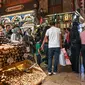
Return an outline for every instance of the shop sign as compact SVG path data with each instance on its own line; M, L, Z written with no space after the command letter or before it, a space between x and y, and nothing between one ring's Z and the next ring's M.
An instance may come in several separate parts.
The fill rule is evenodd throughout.
M4 11L8 12L11 12L20 10L24 8L24 5L16 5L18 6L9 7Z
M16 13L26 11L33 10L34 8L34 6L32 5L37 4L36 0L5 0L5 3L4 3L2 8L0 8L0 15L4 15Z

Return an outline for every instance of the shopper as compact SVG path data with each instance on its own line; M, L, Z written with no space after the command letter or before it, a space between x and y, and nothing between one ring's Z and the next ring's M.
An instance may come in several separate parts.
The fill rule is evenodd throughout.
M70 44L70 29L68 28L65 29L64 40L64 45L66 52L68 48L69 50Z
M79 73L79 57L80 53L81 45L80 37L78 29L79 25L78 22L73 22L73 24L70 36L71 50L71 58L72 66L72 70L77 73Z
M41 63L41 59L40 50L41 44L40 40L40 36L37 36L36 39L36 55L37 59L36 57L38 65L42 64Z
M42 44L41 48L43 49L44 44L48 38L48 75L51 75L52 73L52 60L54 56L54 63L53 74L56 74L57 72L59 59L60 51L60 45L62 48L61 43L61 35L60 37L61 34L60 29L56 27L55 28L55 23L53 22L50 23L51 27L46 31L45 37Z
M12 32L11 38L11 42L17 42L21 43L22 41L22 37L20 33L20 28L17 26L15 26L12 30L13 34Z
M6 25L5 32L5 34L6 38L10 39L12 34L11 26L10 25Z
M42 60L43 63L45 60L45 64L48 64L48 40L46 40L46 42L44 44L44 50L45 56ZM47 26L46 26L43 31L42 33L41 42L42 43L44 39L46 31L51 27Z
M81 52L83 59L84 71L85 69L85 26L83 32L80 33L81 43L82 47L81 45Z

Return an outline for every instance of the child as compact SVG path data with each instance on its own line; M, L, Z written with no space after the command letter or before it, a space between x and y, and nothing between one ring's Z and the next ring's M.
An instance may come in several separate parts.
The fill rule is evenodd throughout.
M41 59L40 50L41 44L42 43L38 42L36 44L36 50L37 62L39 66L41 63Z

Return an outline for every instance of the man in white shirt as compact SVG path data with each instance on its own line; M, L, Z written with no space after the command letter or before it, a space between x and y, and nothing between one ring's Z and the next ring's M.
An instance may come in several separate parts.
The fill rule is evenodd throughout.
M48 74L51 75L52 73L52 60L54 56L54 65L53 74L56 74L57 70L57 68L59 60L60 51L60 47L62 47L61 44L62 46L61 39L61 32L59 28L55 27L55 23L53 22L50 23L51 27L52 28L49 28L46 32L45 37L42 44L41 48L43 49L43 46L46 40L48 39L48 50L49 48L48 53Z

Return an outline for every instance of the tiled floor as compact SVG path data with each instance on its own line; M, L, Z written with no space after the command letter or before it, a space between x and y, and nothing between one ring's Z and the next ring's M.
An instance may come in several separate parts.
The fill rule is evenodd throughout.
M85 85L85 82L81 82L78 74L72 73L73 72L69 73L64 72L60 73L59 73L55 75L49 76L47 76L47 77L43 83L41 84L44 85Z
M73 73L70 68L71 67L64 67L67 68L62 71L59 71L59 73L55 75L47 76L48 77L44 80L46 81L42 81L44 82L40 85L85 85L85 82L81 82L79 74ZM62 67L58 67L60 68ZM61 70L62 69L60 69L60 70ZM47 71L46 72L47 74ZM68 73L68 71L69 71L69 72Z

